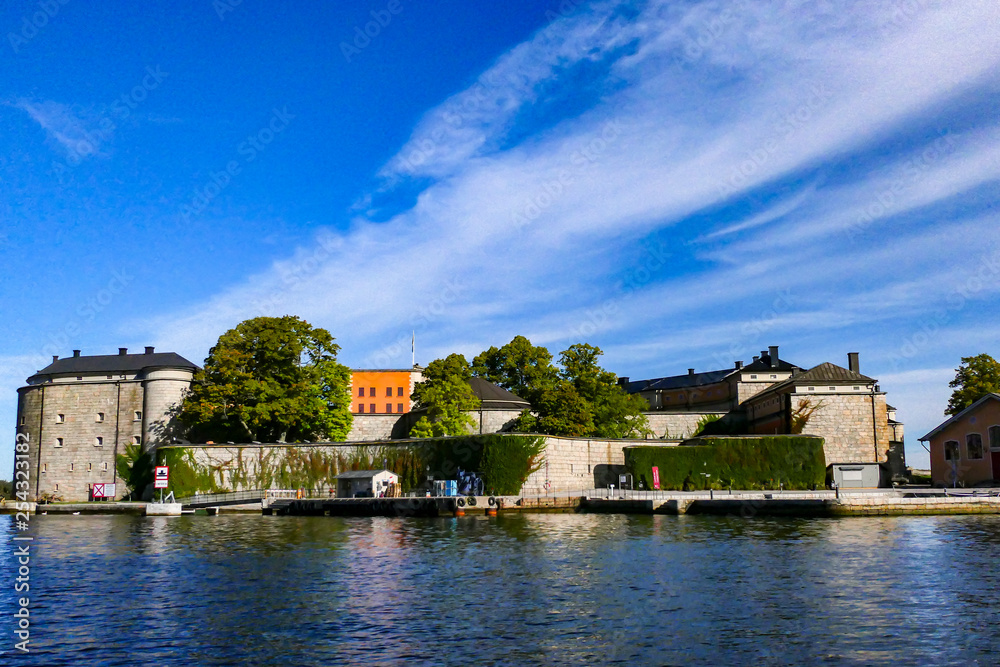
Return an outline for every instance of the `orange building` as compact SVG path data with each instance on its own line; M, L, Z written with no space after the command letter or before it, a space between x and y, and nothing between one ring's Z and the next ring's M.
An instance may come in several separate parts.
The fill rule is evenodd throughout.
M409 412L412 408L411 395L415 384L423 379L421 367L415 367L411 369L366 369L352 370L352 400L351 409L354 414L401 414Z

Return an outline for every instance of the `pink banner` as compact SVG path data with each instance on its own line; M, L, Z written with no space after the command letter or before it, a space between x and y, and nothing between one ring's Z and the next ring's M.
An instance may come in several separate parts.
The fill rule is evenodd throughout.
M657 466L652 466L653 488L659 490L660 488L660 482L658 468Z

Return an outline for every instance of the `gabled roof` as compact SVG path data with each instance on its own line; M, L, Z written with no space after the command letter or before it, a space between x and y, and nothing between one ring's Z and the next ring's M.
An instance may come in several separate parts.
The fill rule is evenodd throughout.
M987 401L992 400L1000 400L1000 393L991 393L984 396L960 412L950 418L924 436L918 439L920 441L927 441L952 424L960 420L969 413L974 410Z
M751 399L768 394L778 392L793 385L812 384L849 384L853 383L864 384L873 384L877 380L829 362L824 362L804 372L795 375L781 382L776 383Z
M770 355L765 354L749 364L739 369L742 372L757 372L780 371L789 372L796 369L801 370L800 367L785 361L779 358L776 365L772 366Z
M147 368L160 367L182 368L195 370L199 367L174 352L154 353L131 354L76 356L58 359L39 371L28 380L41 376L67 374L136 372Z
M483 410L500 410L504 409L519 410L530 408L530 404L525 400L507 390L479 377L472 377L469 382L474 394L480 399Z

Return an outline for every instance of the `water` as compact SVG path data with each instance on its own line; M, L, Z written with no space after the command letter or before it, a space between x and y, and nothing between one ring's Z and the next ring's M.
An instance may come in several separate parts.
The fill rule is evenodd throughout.
M998 664L1000 640L1000 516L803 519L537 514L521 516L420 519L223 516L213 517L38 516L32 518L31 603L31 654L13 652L14 570L11 554L12 517L0 517L5 536L0 574L3 664L76 665L198 665L443 664L466 665L657 664L765 665L770 664Z

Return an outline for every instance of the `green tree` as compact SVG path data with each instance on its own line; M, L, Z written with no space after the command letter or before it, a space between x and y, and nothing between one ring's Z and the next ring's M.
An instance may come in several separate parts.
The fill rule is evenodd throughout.
M648 422L644 414L646 403L641 397L629 395L617 383L617 376L599 366L597 362L603 353L599 348L585 344L575 344L560 354L560 368L552 363L552 356L545 347L532 345L526 337L518 336L501 348L492 347L475 358L472 367L473 373L515 393L532 404L532 410L521 414L516 425L518 431L568 436L589 436L613 438L637 437L649 433Z
M1000 393L1000 363L986 353L971 357L963 357L955 377L948 385L954 389L945 412L946 415L955 415L989 393Z
M600 348L586 344L574 344L560 354L561 376L573 385L581 397L590 404L593 416L593 429L591 433L580 434L608 438L633 438L651 434L644 411L647 407L646 401L639 396L629 394L619 385L617 375L598 366L597 361L603 353Z
M413 396L417 403L417 408L426 408L427 414L419 419L411 429L410 436L415 438L436 437L447 435L464 435L475 426L475 422L467 412L478 409L480 402L474 393L469 382L471 375L470 367L464 356L457 354L452 354L444 359L432 361L423 372L424 380L414 387Z
M253 318L222 334L206 359L204 368L195 373L190 392L184 398L179 417L193 440L290 442L346 439L352 424L349 369L335 360L339 347L329 332L293 316Z
M559 380L559 371L552 363L552 355L545 347L533 346L526 337L518 335L509 343L500 348L492 347L475 357L472 364L472 374L485 379L515 394L533 404L537 402L541 395L555 388Z

